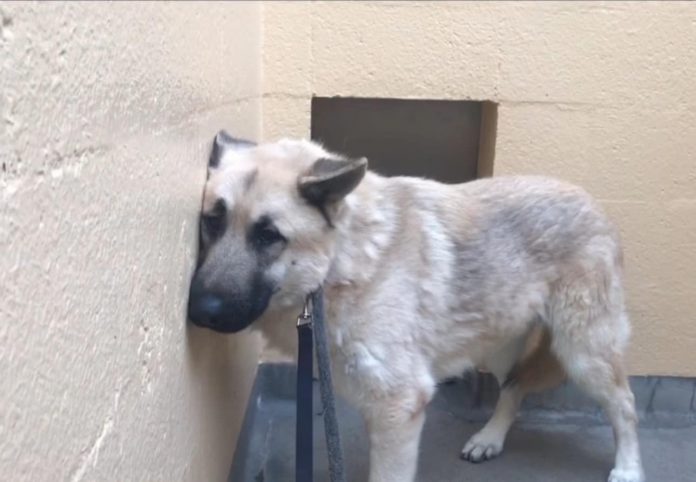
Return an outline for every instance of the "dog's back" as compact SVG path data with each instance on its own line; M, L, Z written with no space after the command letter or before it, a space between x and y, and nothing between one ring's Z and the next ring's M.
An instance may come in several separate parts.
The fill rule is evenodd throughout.
M458 185L446 185L427 180L408 178L368 178L357 196L372 196L375 191L381 192L379 200L367 200L379 212L386 213L386 224L395 225L389 246L383 248L382 262L375 266L386 274L376 277L384 284L397 263L406 266L398 270L400 279L393 281L401 287L409 282L404 270L411 276L412 283L408 288L418 291L419 314L448 334L447 342L456 342L461 331L461 342L473 332L482 333L491 341L498 337L502 340L525 333L533 321L542 320L551 326L563 318L572 297L586 298L596 310L600 308L618 318L623 309L621 286L621 248L617 231L596 202L582 189L554 179L529 176L484 179ZM628 326L616 330L617 347L625 342ZM354 215L359 218L375 216L366 205ZM353 242L361 246L369 243L356 241L365 233L355 233ZM390 253L399 253L393 260ZM440 346L433 351L443 352Z

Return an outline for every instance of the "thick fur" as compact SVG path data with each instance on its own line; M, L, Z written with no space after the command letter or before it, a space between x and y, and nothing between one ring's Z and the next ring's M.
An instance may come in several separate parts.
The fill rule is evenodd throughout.
M609 482L638 482L643 480L633 398L623 369L622 358L630 331L622 293L621 251L618 233L594 200L580 188L556 180L539 177L506 177L485 179L458 185L446 185L429 180L402 177L386 178L368 172L354 190L324 209L306 201L297 186L318 159L342 157L308 141L284 140L271 144L224 151L206 186L203 211L212 209L221 198L227 204L227 232L208 248L197 273L201 293L212 286L242 287L254 269L273 288L270 300L250 327L261 331L272 344L294 355L294 320L307 294L320 285L324 285L334 376L338 390L363 412L370 435L370 482L407 482L415 479L420 432L425 418L425 407L432 398L438 382L477 367L487 367L504 386L493 419L463 447L462 458L477 462L498 455L524 394L557 383L567 375L601 403L613 425L617 444L616 463L609 476ZM287 243L257 267L243 242L249 224L261 216L270 216ZM525 344L533 330L542 334L537 348L525 356ZM240 288L230 297L254 296Z

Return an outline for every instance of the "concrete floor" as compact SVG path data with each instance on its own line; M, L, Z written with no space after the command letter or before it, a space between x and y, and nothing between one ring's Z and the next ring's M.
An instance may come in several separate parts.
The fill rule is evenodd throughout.
M459 459L459 453L465 441L483 425L484 413L468 417L461 408L467 401L454 407L456 395L463 390L457 386L444 386L428 410L428 417L422 438L418 480L424 482L467 481L525 481L601 482L605 480L613 464L613 441L611 428L592 416L585 419L575 416L570 423L557 414L547 417L525 417L511 429L504 453L499 458L479 464L473 464ZM241 438L229 482L288 482L293 480L294 466L294 401L291 397L271 395L262 389L246 422L246 441ZM648 482L696 482L696 423L681 427L663 428L648 424L639 431ZM360 417L352 408L339 401L339 417L349 482L365 482L367 478L368 450L367 438ZM328 470L321 415L317 415L315 422L315 481L320 482L328 481ZM320 410L318 398L314 405Z

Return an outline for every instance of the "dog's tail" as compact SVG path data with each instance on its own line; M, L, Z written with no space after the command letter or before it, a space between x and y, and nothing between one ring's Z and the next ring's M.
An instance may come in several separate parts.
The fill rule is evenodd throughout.
M566 374L559 361L551 350L551 332L545 327L537 326L529 336L526 353L513 367L507 376L502 388L515 386L524 393L536 392L555 387L565 380Z

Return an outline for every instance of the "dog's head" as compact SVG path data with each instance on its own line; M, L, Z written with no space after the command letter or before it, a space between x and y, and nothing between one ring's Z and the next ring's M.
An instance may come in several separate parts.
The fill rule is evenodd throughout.
M306 296L323 282L330 267L335 241L334 222L341 216L345 197L358 186L367 169L367 159L350 159L328 152L318 145L308 141L283 140L276 143L257 145L248 141L238 140L221 131L215 138L209 162L209 174L205 189L201 214L198 263L190 288L188 311L189 318L194 324L227 333L241 331L266 313L301 304Z

